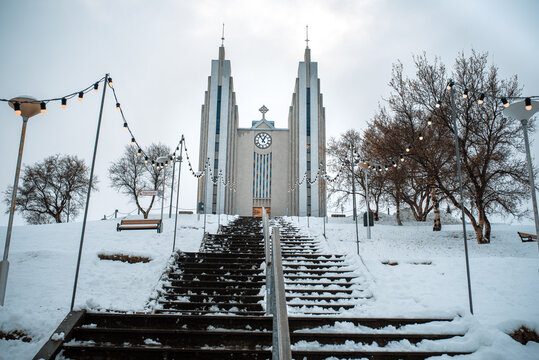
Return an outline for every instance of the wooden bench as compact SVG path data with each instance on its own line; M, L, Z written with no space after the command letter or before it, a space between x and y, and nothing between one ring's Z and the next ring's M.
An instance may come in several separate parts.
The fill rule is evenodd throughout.
M156 229L159 234L162 230L162 223L160 219L134 219L130 220L124 219L117 225L117 231L126 230L151 230Z
M527 233L517 232L520 237L522 242L528 242L537 241L537 235L529 234Z

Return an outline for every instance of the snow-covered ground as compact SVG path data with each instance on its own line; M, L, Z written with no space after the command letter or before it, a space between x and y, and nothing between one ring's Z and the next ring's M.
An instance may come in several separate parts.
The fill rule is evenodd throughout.
M329 218L326 227L327 241L323 236L323 222L322 218L299 218L299 225L305 233L317 236L325 252L346 254L349 262L354 264L369 280L373 299L357 310L359 316L374 317L449 317L463 316L465 325L472 333L471 341L466 346L472 349L480 349L474 355L463 357L467 359L539 359L539 344L531 342L524 346L511 339L508 334L524 325L539 332L539 255L537 243L522 243L516 231L535 233L534 225L516 225L494 224L491 244L481 245L476 243L473 230L468 223L467 231L474 316L470 316L462 228L461 224L444 225L441 232L432 232L432 222L421 223L404 221L405 226L395 226L393 218L384 215L380 223L392 225L375 224L371 231L371 239L366 239L366 228L359 222L359 236L361 259L357 254L355 225L350 218ZM298 217L287 218L297 225Z
M56 328L69 311L81 233L81 223L70 223L33 226L14 226L9 256L10 268L5 302L5 306L0 308L0 331L24 330L33 340L29 343L11 340L0 340L0 360L31 359ZM75 308L104 309L131 311L143 311L171 256L173 243L174 219L164 219L163 233L159 234L154 230L116 232L118 220L93 221L88 223L85 237L76 298ZM197 222L197 215L180 215L176 243L176 247L184 251L199 251L203 230L203 215ZM98 259L99 254L124 254L151 258L151 262L130 264L125 262ZM207 230L214 233L217 228L217 217L208 216ZM0 228L0 247L4 249L6 226ZM222 216L222 221L226 223L226 216Z
M537 243L521 243L516 231L535 233L532 225L494 225L491 245L475 244L472 228L468 227L469 249L474 311L474 317L469 316L467 285L461 225L444 225L442 232L431 232L431 222L422 224L406 221L404 226L397 228L387 216L372 229L372 239L366 240L363 225L359 227L361 259L356 254L355 226L349 218L330 218L326 226L327 241L322 235L323 223L321 218L310 218L307 228L307 218L298 219L301 230L319 238L324 252L346 254L349 261L365 279L374 298L358 310L360 316L431 317L464 316L461 325L473 333L471 347L480 349L469 359L539 359L539 344L530 342L524 347L505 334L524 325L539 332L539 255ZM18 340L0 340L0 359L30 359L48 338L69 310L81 228L81 223L36 226L22 226L14 228L9 258L11 263L5 307L0 307L0 331L22 330L34 340L28 343ZM171 255L174 219L166 219L162 235L152 231L132 231L116 232L114 220L88 222L75 308L143 311ZM203 216L198 222L196 215L180 215L177 248L186 251L198 251L202 237ZM98 253L112 254L117 253L149 257L151 262L134 264L98 259ZM218 218L208 215L208 231L215 232ZM0 226L0 245L3 249L6 228ZM288 219L297 224L296 217Z

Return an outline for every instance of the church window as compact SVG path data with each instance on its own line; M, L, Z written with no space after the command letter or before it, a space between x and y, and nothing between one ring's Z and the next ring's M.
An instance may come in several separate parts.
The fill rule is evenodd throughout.
M220 134L220 123L221 105L221 86L218 86L217 100L216 119L216 134Z
M253 166L253 199L270 199L271 197L272 164L272 153L264 154L254 153Z
M310 136L311 134L311 111L310 102L311 104L310 95L310 88L307 88L306 99L307 97L307 105L306 103L307 113L306 123L307 129L307 136Z

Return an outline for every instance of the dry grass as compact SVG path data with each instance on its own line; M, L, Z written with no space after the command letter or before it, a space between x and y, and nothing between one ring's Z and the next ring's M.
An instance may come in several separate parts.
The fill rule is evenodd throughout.
M14 330L7 333L0 331L0 339L5 340L20 340L24 342L31 342L32 338L22 331L18 330Z
M146 263L151 261L151 258L139 256L133 256L122 254L98 254L99 259L104 260L118 261L130 263L130 264L143 262L141 263Z
M539 336L535 331L528 328L524 326L523 326L513 332L514 333L509 334L514 340L524 345L526 345L528 341L533 341L539 343Z

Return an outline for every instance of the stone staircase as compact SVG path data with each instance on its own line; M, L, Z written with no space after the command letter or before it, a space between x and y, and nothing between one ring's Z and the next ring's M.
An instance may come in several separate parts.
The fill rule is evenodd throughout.
M272 331L272 317L265 315L265 278L264 246L260 220L252 218L238 218L229 226L223 227L220 234L207 234L199 253L179 253L176 262L163 274L158 298L152 300L154 309L152 314L131 314L71 312L55 333L65 333L63 341L49 341L43 348L56 348L65 359L142 359L146 360L199 359L271 359ZM466 353L458 349L449 351L443 344L435 351L437 342L465 336L462 332L448 330L460 319L395 319L361 318L356 315L372 296L364 286L365 280L357 271L348 265L344 256L319 253L318 243L309 237L301 235L297 229L282 219L272 220L272 225L281 227L281 242L292 354L295 360L324 359L422 359L443 354L454 355ZM437 334L421 329L434 324L447 330ZM429 350L416 349L414 344L426 342ZM35 359L54 359L54 355L48 357L41 351Z

